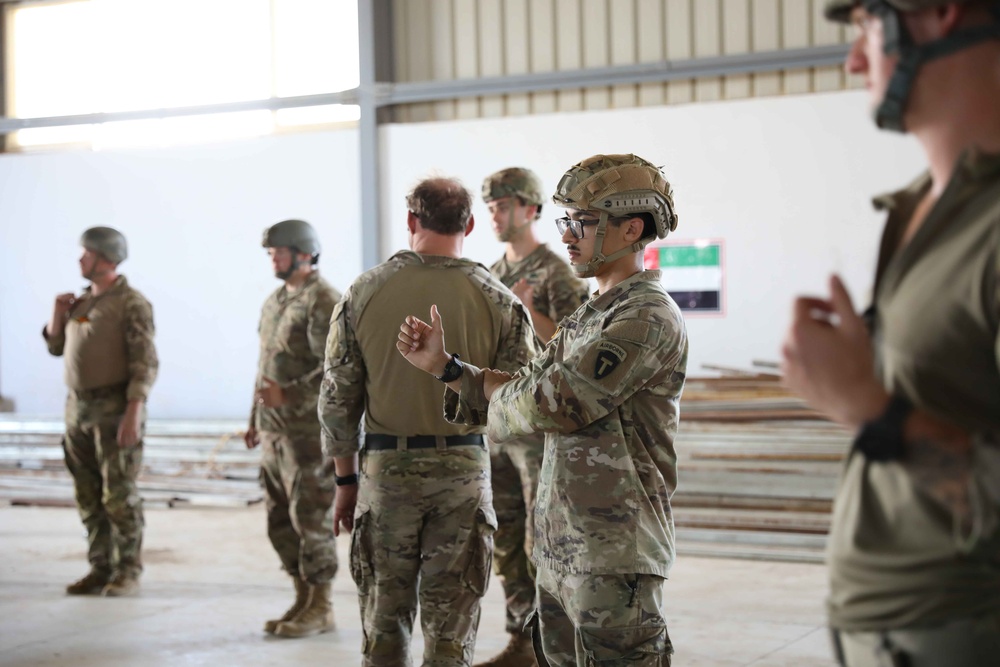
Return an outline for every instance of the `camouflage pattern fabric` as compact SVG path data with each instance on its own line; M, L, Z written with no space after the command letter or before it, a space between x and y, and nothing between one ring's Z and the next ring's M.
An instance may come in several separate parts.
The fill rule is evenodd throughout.
M358 588L363 626L363 666L368 667L410 667L409 646L418 602L425 644L422 664L426 667L455 667L471 665L480 612L480 601L487 587L496 521L491 505L487 452L481 446L460 446L442 450L376 451L363 454L358 503L351 547L351 571Z
M521 631L528 614L534 608L535 584L530 558L533 542L535 500L543 452L543 436L539 433L506 443L490 443L494 507L499 521L495 539L494 569L504 587L506 602L506 631L513 634ZM534 288L534 308L557 323L572 313L589 298L589 285L574 275L568 265L545 245L541 245L520 262L510 262L503 257L491 266L491 272L509 288L525 278Z
M286 435L319 437L320 428L316 418L316 410L321 380L326 339L329 331L331 315L341 295L314 271L299 290L290 293L284 285L270 295L264 304L258 329L260 337L260 349L256 388L263 387L263 379L267 378L281 386L286 398L286 404L276 408L269 408L253 403L251 420L259 431Z
M664 579L655 575L623 574L572 574L541 568L537 573L538 609L531 623L536 655L540 666L565 667L572 665L583 667L598 665L635 665L639 667L670 667L673 649L661 611Z
M659 271L642 271L591 300L563 322L560 331L542 354L485 402L480 371L466 364L461 393L446 400L446 417L462 423L483 423L488 415L487 432L491 442L504 442L538 431L545 431L545 449L535 513L535 541L532 559L536 567L565 572L600 574L642 573L666 577L675 556L670 498L676 487L676 456L673 445L679 418L679 401L685 378L687 355L687 338L681 313L661 284Z
M486 590L497 522L492 506L488 452L482 446L460 446L437 449L362 451L360 484L351 549L351 573L358 587L364 634L363 664L367 666L410 666L409 645L418 602L425 641L423 664L428 667L471 665L481 598ZM400 320L426 306L409 296L415 282L420 281L424 299L444 299L455 309L459 296L463 299L446 325L455 345L463 340L468 349L486 351L485 364L514 372L535 354L535 339L528 317L514 295L479 264L463 259L425 256L404 250L358 278L335 310L329 336L319 410L326 456L351 457L359 450L359 425L364 415L366 432L393 435L441 435L482 432L482 427L457 429L444 420L440 397L449 390L428 375L414 369L393 347ZM414 406L399 410L403 397ZM408 277L405 285L393 281L396 276ZM464 317L470 325L462 331Z
M89 561L93 569L137 576L143 569L141 555L144 521L141 500L136 481L142 466L143 450L141 437L144 433L145 413L143 409L140 441L132 447L120 447L117 440L118 427L126 408L125 386L101 391L89 392L86 399L79 398L71 391L66 404L66 432L63 442L65 462L74 482L76 504L87 533Z
M262 450L260 478L266 494L268 536L286 571L294 577L302 579L313 585L323 584L332 580L338 568L335 540L333 534L332 505L335 495L335 486L332 472L324 472L321 447L317 437L296 439L263 431L260 435Z
M534 309L550 318L557 324L565 317L572 313L590 297L590 289L587 282L575 276L567 263L544 244L540 244L532 253L519 262L510 262L504 257L491 265L491 272L508 287L513 287L519 280L524 279L534 287ZM539 341L544 345L548 341Z
M281 386L287 402L273 409L254 403L251 420L256 426L262 446L260 478L266 497L268 536L286 571L316 586L332 580L338 566L332 519L332 505L335 495L332 471L324 471L319 425L316 413L325 344L331 315L341 295L314 271L297 291L289 292L284 285L270 295L263 307L259 326L260 352L256 386L261 389L265 377Z

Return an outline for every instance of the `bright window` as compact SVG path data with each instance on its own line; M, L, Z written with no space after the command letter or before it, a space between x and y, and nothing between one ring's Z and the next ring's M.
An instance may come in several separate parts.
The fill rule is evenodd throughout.
M358 86L357 0L72 0L9 6L7 18L10 57L8 98L10 116L22 118L181 107L336 92ZM21 130L12 137L13 146L30 146L78 144L99 148L140 145L155 146L263 135L287 127L356 121L359 109L351 104L268 110Z

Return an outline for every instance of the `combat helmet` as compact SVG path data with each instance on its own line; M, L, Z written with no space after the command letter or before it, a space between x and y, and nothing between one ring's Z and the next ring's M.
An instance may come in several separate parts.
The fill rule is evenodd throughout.
M594 255L586 265L572 267L579 277L593 277L603 263L614 261L630 253L638 252L655 238L662 239L677 228L678 217L675 211L672 188L660 169L646 160L633 154L592 156L571 167L562 177L552 198L557 205L567 208L601 212L595 235ZM630 216L639 213L651 213L656 229L631 245L607 256L603 252L603 242L609 218Z
M852 10L857 7L862 7L870 14L882 19L884 38L883 52L889 55L896 55L898 59L883 98L875 109L875 122L879 128L905 133L904 117L907 103L920 67L927 62L990 39L1000 39L1000 2L995 1L989 4L995 20L990 24L956 29L943 37L923 44L916 44L902 17L904 13L955 3L971 2L971 0L827 0L824 10L825 15L829 20L841 23L849 23Z
M289 219L277 223L264 230L261 246L266 248L289 247L292 252L292 261L288 270L277 274L278 279L286 280L297 270L301 263L298 258L298 253L305 253L311 255L311 264L314 265L318 263L321 248L318 236L314 228L307 222L297 219Z
M90 228L84 231L80 239L80 246L99 254L108 261L116 265L124 261L128 256L126 239L122 233L110 227L99 226Z

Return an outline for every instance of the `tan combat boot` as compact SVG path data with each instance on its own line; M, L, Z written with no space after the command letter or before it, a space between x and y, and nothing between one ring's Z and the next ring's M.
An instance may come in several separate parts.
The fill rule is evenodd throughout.
M294 619L278 624L274 631L274 635L289 638L300 638L330 631L334 628L333 612L330 598L331 584L327 583L309 587L309 597L307 605Z
M529 633L512 634L509 642L502 652L490 660L477 664L473 667L538 667Z
M120 571L115 573L101 591L101 595L105 597L122 597L135 595L139 589L139 578L137 574L129 572L122 572Z
M292 605L280 618L266 621L264 628L265 632L273 634L279 624L285 622L293 620L297 614L304 610L308 603L309 591L309 587L307 583L296 575L292 577L295 589L295 599Z
M110 571L99 569L91 569L89 573L82 578L66 587L66 593L70 595L93 595L100 594L105 586L111 578Z

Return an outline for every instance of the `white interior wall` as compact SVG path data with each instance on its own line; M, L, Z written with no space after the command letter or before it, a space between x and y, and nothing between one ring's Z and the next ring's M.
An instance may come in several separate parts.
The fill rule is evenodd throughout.
M150 401L150 413L160 418L244 417L257 356L256 325L262 300L277 285L258 239L265 226L285 217L303 217L319 227L325 250L320 264L325 276L341 290L361 271L356 131L341 131L271 137L227 144L143 151L79 152L0 156L0 391L25 415L58 415L62 405L61 361L48 356L39 333L57 292L80 289L77 238L85 227L107 224L127 234L132 256L121 269L154 304L161 371ZM596 152L634 152L663 166L675 190L680 222L676 239L721 238L726 242L726 315L689 317L691 375L705 363L747 366L752 359L776 359L794 293L823 290L828 272L841 271L856 296L868 290L881 219L867 205L870 194L899 185L920 170L921 158L913 140L877 132L867 117L865 93L849 92L671 107L388 126L382 129L383 257L406 244L404 195L417 179L432 172L460 177L477 195L475 211L481 224L467 239L466 255L489 265L503 250L493 236L477 190L484 175L505 166L524 165L537 171L550 192L568 166ZM544 210L539 233L552 247L561 248L552 220L562 213L550 205Z

